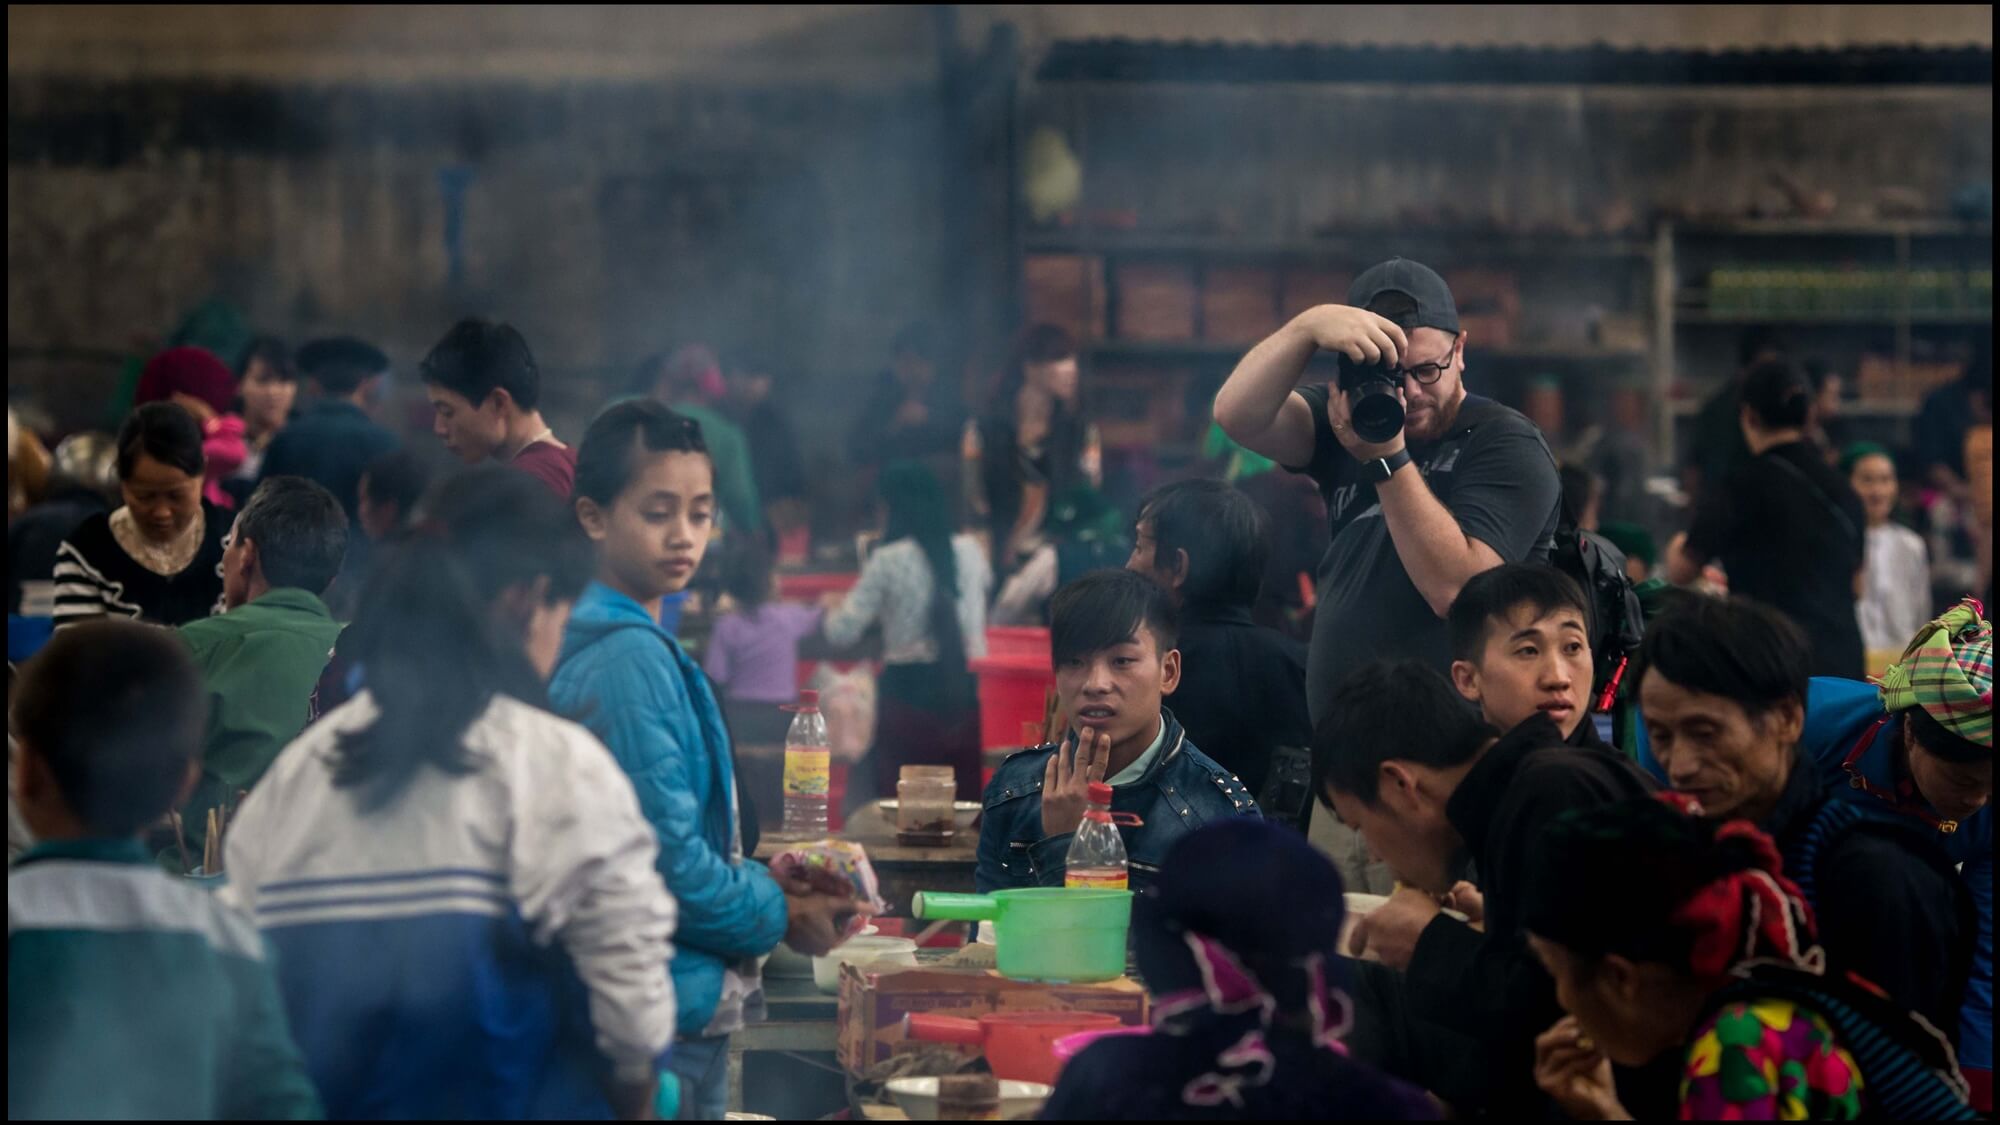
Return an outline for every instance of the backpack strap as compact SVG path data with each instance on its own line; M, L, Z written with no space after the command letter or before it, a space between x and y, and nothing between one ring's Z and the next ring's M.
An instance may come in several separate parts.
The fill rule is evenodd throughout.
M1786 874L1797 884L1805 901L1818 913L1819 864L1835 842L1866 817L1861 809L1852 802L1830 798L1823 803L1792 854L1785 857Z

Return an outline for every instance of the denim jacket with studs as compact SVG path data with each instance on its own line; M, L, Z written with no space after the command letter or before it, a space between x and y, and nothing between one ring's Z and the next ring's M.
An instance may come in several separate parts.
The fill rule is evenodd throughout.
M1253 797L1235 776L1197 749L1170 711L1163 711L1164 739L1159 756L1137 781L1114 787L1112 811L1137 814L1143 824L1120 829L1127 849L1133 891L1149 886L1169 848L1180 838L1206 824L1233 815L1261 816ZM1003 762L986 788L974 883L981 893L1014 888L1063 886L1072 833L1044 837L1041 818L1041 794L1049 758L1059 748L1053 744L1017 752Z

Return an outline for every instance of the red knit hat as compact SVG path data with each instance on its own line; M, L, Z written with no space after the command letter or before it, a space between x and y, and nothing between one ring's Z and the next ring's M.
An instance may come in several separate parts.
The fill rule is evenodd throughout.
M219 414L231 412L236 394L236 381L227 366L212 353L200 347L184 346L167 349L157 354L145 365L136 392L135 405L168 400L178 393L184 393L202 401Z

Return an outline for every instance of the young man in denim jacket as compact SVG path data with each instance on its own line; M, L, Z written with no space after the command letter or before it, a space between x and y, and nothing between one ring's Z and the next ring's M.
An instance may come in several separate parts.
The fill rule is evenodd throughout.
M1070 717L1071 733L1062 743L1016 753L1001 766L986 790L975 880L978 891L1064 885L1068 848L1086 810L1088 784L1107 780L1113 788L1112 810L1136 814L1143 823L1123 830L1134 890L1149 885L1167 851L1177 840L1205 824L1236 815L1260 816L1252 797L1230 773L1197 749L1162 702L1180 681L1175 612L1167 593L1151 580L1132 571L1108 570L1091 573L1059 591L1053 602L1052 647L1061 712Z

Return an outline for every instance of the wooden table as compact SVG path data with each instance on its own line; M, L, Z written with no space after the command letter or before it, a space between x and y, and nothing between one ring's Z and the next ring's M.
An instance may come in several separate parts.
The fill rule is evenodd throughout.
M913 846L897 843L895 829L874 802L856 809L837 838L861 844L867 851L891 916L908 917L911 897L919 891L973 892L977 852L977 827L959 832L951 844L940 846ZM755 857L766 862L800 841L767 835L761 840Z

